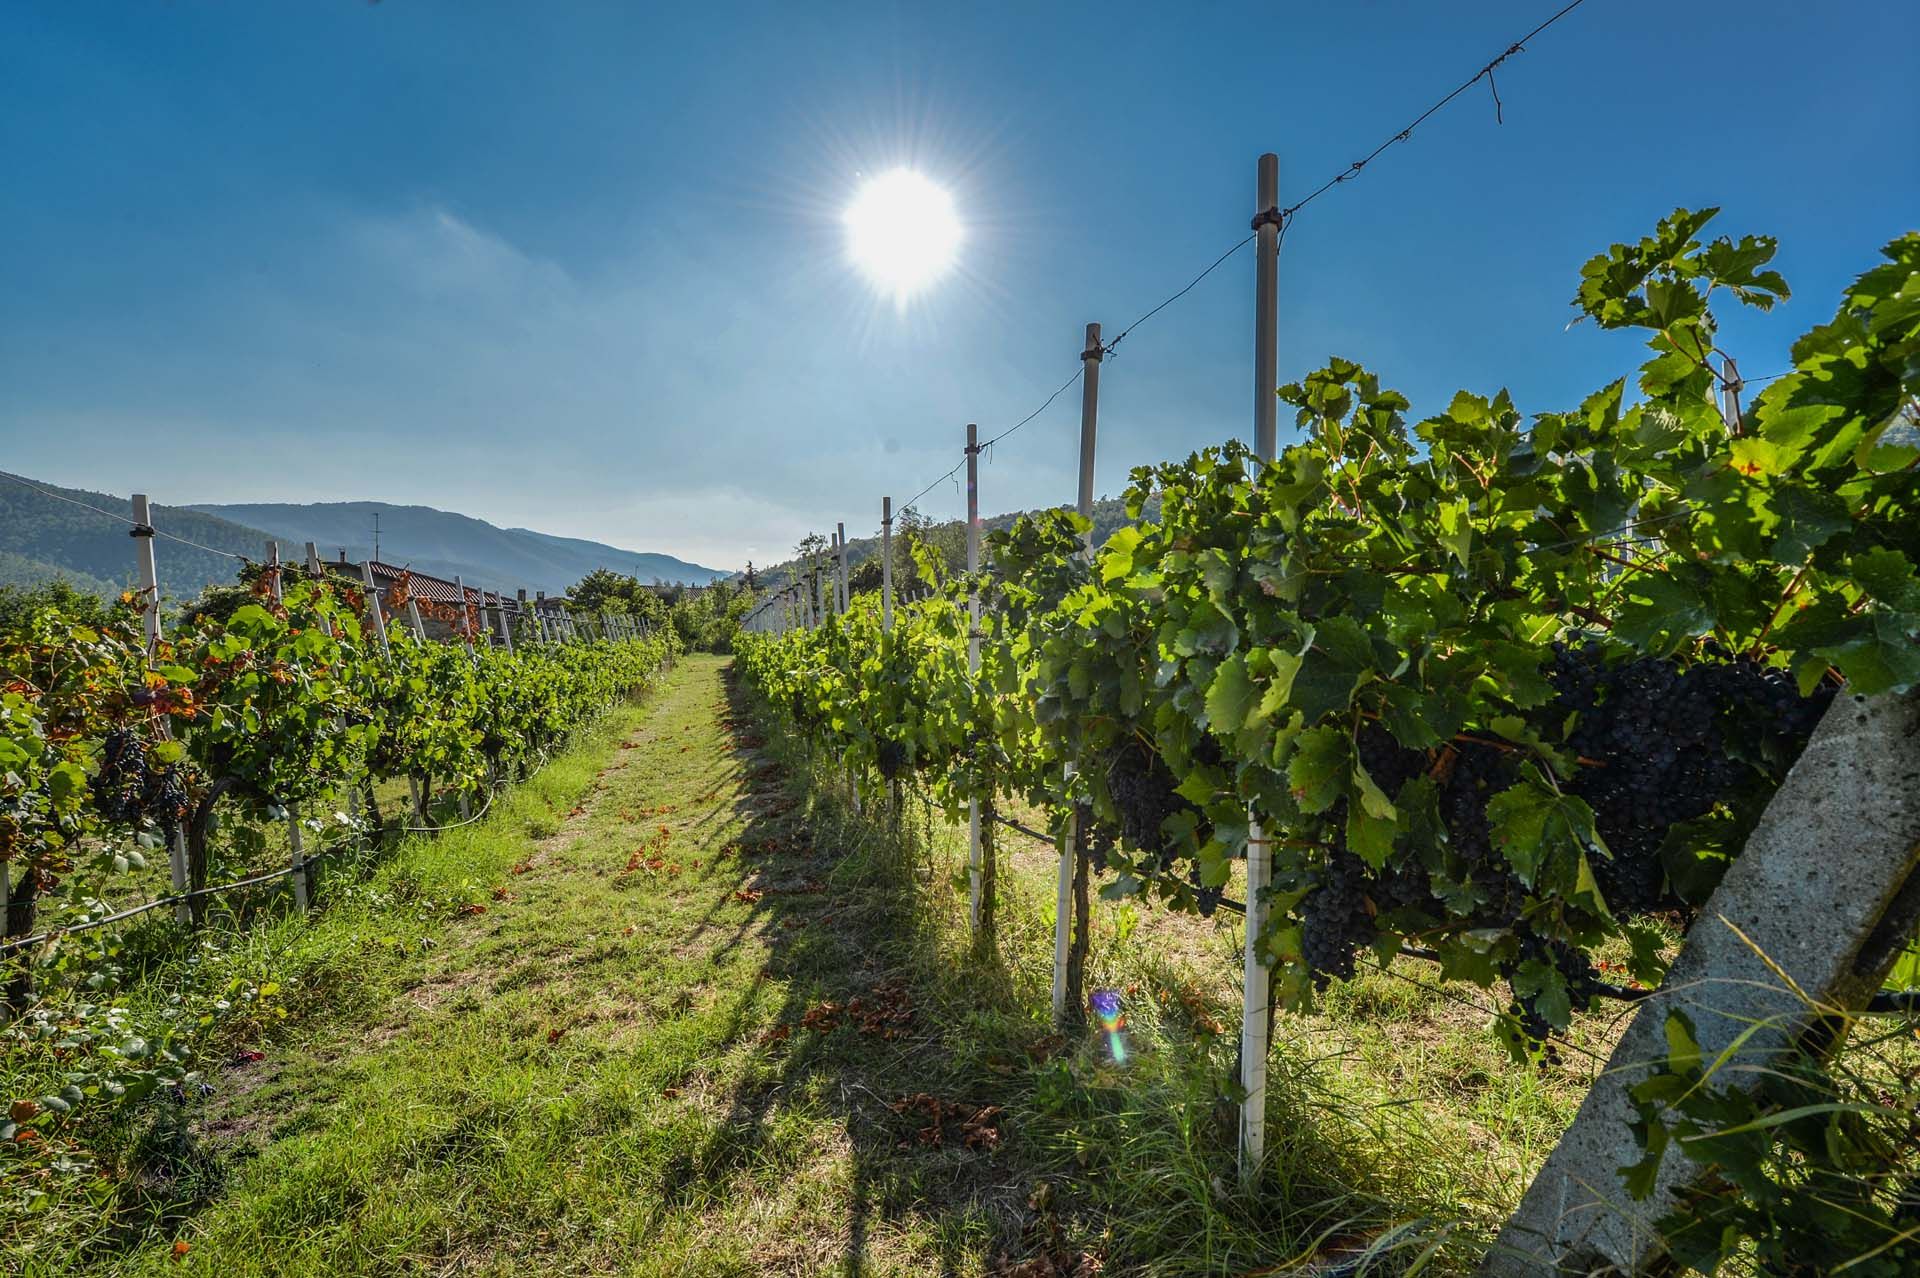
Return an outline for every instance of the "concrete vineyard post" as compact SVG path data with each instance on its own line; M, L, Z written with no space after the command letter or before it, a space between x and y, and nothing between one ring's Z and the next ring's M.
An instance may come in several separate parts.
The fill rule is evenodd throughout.
M1100 374L1105 351L1101 339L1101 324L1088 323L1085 332L1085 345L1080 357L1083 363L1083 396L1077 495L1077 510L1082 518L1091 521L1092 515ZM1094 544L1093 533L1090 528L1084 535L1085 555L1090 559Z
M324 571L314 542L305 542L304 553L304 564L307 575L316 585L324 580ZM335 636L334 626L330 619L323 618L323 630L330 638Z
M454 578L458 600L460 634L464 641L470 658L477 666L479 659L472 640L477 629L477 610L470 605L463 577L456 574ZM464 788L459 793L457 799L458 812L463 821L471 815L468 796Z
M136 541L136 563L144 608L143 623L149 654L153 653L161 639L160 600L150 503L147 494L132 494L131 513L134 526L130 534ZM174 896L179 896L188 890L188 868L185 830L176 829L169 845L170 880ZM191 923L191 909L186 901L178 901L174 908L176 921L184 925ZM163 720L161 731L170 737L170 731Z
M143 624L150 653L161 640L160 602L149 496L136 493L131 496L133 527L130 534L136 541L136 554L143 608Z
M967 510L966 557L971 589L969 595L968 669L970 678L977 678L980 660L980 603L977 584L972 581L979 568L978 425L970 423L966 428L965 462L967 475L966 492ZM976 934L981 926L984 879L982 871L981 813L978 797L969 800L969 893L970 925Z
M1084 1000L1083 977L1090 909L1087 858L1083 849L1086 837L1084 804L1072 805L1057 861L1055 946L1051 1012L1056 1026L1064 1026L1070 1018L1078 1018ZM1104 351L1099 323L1088 323L1083 348L1082 409L1075 511L1084 519L1091 521L1094 465L1097 436L1099 376ZM1092 535L1090 528L1083 536L1082 559L1091 559ZM1070 764L1064 772L1070 783L1075 771Z
M1781 1058L1810 1049L1815 1022L1860 1010L1878 989L1920 921L1920 696L1888 694L1864 698L1840 692L1692 928L1658 991L1638 1004L1632 1022L1483 1263L1482 1278L1589 1272L1627 1275L1667 1271L1657 1223L1711 1172L1689 1157L1680 1140L1667 1145L1647 1199L1632 1199L1620 1175L1645 1154L1630 1125L1638 1118L1631 1093L1670 1052L1666 1025L1675 1012L1688 1015L1703 1059L1716 1062L1717 1086L1751 1088L1778 1070Z
M390 657L391 653L390 643L370 561L362 563L362 580L369 623L377 637L383 656Z
M836 540L838 563L838 575L839 609L843 614L847 611L850 603L847 546L844 521L837 524Z
M1740 392L1742 385L1734 358L1726 355L1723 359L1722 377L1724 402L1723 417L1729 434L1740 435L1743 428Z
M1244 1182L1256 1178L1264 1153L1270 1023L1269 1002L1271 971L1262 960L1258 948L1267 916L1266 893L1271 880L1272 859L1257 812L1249 807L1241 1053L1242 1100L1238 1166ZM1256 236L1256 278L1254 424L1255 451L1261 464L1274 460L1277 450L1277 262L1279 229L1279 162L1276 154L1262 154L1257 165L1255 230Z
M317 584L327 579L315 542L307 541L304 547L304 565L308 577ZM356 788L349 779L345 784L345 800L349 816L359 805L359 799L356 795ZM336 637L337 633L331 619L323 618L323 630L330 637ZM366 814L370 825L378 827L378 811L371 811Z
M883 497L881 535L882 587L882 633L889 633L892 625L893 603L891 536L892 514L891 497Z
M474 637L478 629L478 607L470 603L463 578L457 575L454 579L459 602L461 635L470 655L474 655Z
M286 806L290 852L290 868L296 905L304 913L309 907L309 891L304 859L300 814L297 804L289 802ZM276 605L284 602L284 592L281 577L282 566L278 542L270 539L266 544L266 556L265 565L271 596Z

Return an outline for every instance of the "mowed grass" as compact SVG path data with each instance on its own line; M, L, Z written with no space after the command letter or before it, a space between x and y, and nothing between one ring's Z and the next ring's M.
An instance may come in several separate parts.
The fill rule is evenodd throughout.
M1097 907L1090 980L1125 996L1124 1061L1098 1031L1068 1041L1047 1024L1053 854L1003 834L1002 930L997 954L975 957L965 931L964 832L912 799L895 815L874 794L855 812L840 763L769 735L714 657L684 657L645 705L618 712L475 827L408 846L380 881L407 889L361 895L283 938L316 978L288 1029L262 1032L263 1058L212 1071L214 1090L164 1148L150 1137L128 1153L130 1177L191 1174L134 1241L46 1252L34 1271L143 1274L1006 1274L1011 1275L1284 1273L1304 1262L1377 1258L1337 1272L1465 1272L1571 1113L1592 1064L1580 1053L1544 1073L1515 1069L1484 1032L1485 1010L1423 985L1418 965L1370 974L1331 995L1318 1015L1278 1019L1269 1110L1270 1158L1254 1186L1237 1181L1231 1082L1238 1027L1237 930L1107 902Z

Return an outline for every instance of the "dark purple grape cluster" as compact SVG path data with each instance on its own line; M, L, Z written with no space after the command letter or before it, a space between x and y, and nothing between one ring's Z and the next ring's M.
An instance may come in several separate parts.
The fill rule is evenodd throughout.
M90 782L96 809L110 822L133 826L152 820L169 839L185 817L189 801L181 769L176 765L157 765L150 757L145 739L129 728L116 727L103 737L98 768Z
M876 766L883 777L889 780L896 778L905 768L907 760L907 749L903 742L892 740L881 740L876 747Z
M1159 869L1163 872L1172 869L1173 851L1164 846L1163 821L1179 812L1196 810L1193 804L1175 792L1178 781L1159 753L1131 735L1109 751L1105 761L1105 783L1119 820L1119 833L1133 848L1159 853Z
M1356 953L1378 936L1368 896L1367 866L1358 856L1340 846L1330 854L1314 886L1301 901L1302 957L1313 975L1316 987L1324 989L1332 979L1349 980L1354 976Z
M1597 829L1611 854L1589 858L1600 891L1615 914L1634 915L1687 908L1669 886L1660 850L1672 826L1704 817L1742 784L1757 781L1773 771L1762 762L1768 756L1790 763L1833 695L1825 689L1803 699L1789 676L1744 658L1683 663L1646 656L1609 664L1599 643L1576 647L1557 643L1545 673L1557 692L1554 712L1573 717L1566 744L1582 764L1566 787L1594 810ZM1759 750L1730 751L1730 732L1737 732Z
M1090 866L1095 874L1107 874L1110 864L1109 858L1118 841L1118 828L1109 823L1098 821L1089 821L1086 834Z
M1452 743L1438 775L1440 815L1452 850L1465 864L1466 880L1474 887L1481 903L1474 916L1480 926L1509 927L1518 921L1527 893L1503 854L1493 847L1486 807L1490 799L1516 782L1519 771L1512 752L1496 746L1473 741Z
M1566 985L1570 1005L1575 1012L1583 1012L1589 1009L1603 987L1597 972L1584 952L1561 941L1544 939L1534 932L1522 931L1519 936L1518 955L1504 968L1510 978L1522 963L1536 959L1544 961L1557 970ZM1547 1042L1553 1026L1537 1007L1537 998L1531 997L1516 997L1509 1006L1509 1011L1527 1039L1536 1044ZM1549 1059L1557 1060L1557 1055L1549 1051Z

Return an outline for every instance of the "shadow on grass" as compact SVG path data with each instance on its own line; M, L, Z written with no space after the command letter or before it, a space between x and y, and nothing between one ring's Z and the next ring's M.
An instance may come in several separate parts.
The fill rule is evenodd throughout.
M765 1032L766 1005L751 996L738 997L725 1041L757 1037L764 1062L732 1090L724 1119L708 1140L667 1167L656 1219L726 1189L732 1177L764 1156L778 1156L774 1109L787 1097L818 1097L849 1143L850 1186L840 1273L865 1274L875 1225L931 1224L939 1238L938 1273L958 1274L965 1259L1007 1243L1026 1192L1005 1157L942 1132L938 1146L914 1138L924 1123L894 1114L891 1103L922 1093L977 1103L937 1027L911 1003L913 978L932 969L935 940L909 857L910 843L810 792L811 771L796 751L768 743L748 695L727 671L729 769L712 777L715 788L738 784L733 816L743 823L730 848L739 884L723 902L749 902L745 920L718 906L697 921L685 941L711 947L717 963L750 939L766 945L766 956L746 995L775 984L784 991Z
M820 1097L850 1144L850 1189L838 1272L857 1277L883 1262L868 1251L875 1238L915 1224L933 1229L940 1274L988 1271L1065 1278L1098 1256L1108 1272L1219 1273L1344 1252L1343 1274L1398 1272L1456 1216L1421 1182L1446 1160L1416 1135L1396 1151L1423 1171L1382 1165L1384 1131L1358 1151L1341 1138L1380 1116L1333 1111L1318 1063L1275 1061L1268 1123L1275 1148L1261 1182L1251 1193L1233 1187L1235 1108L1222 1093L1230 1051L1223 1036L1189 1032L1177 996L1164 1016L1148 1003L1148 1069L1129 1072L1109 1058L1098 1035L1070 1044L1049 1033L1043 1000L1023 997L1018 957L953 958L953 923L933 913L956 908L943 883L917 812L855 814L840 783L840 765L783 739L727 671L728 730L739 783L738 894L752 903L747 918L716 940L723 952L757 937L769 950L754 984L784 989L763 1060L729 1095L723 1125L667 1171L661 1213L725 1190L731 1176L765 1158L778 1158L775 1109L786 1096ZM926 1125L925 1095L966 1107L1003 1106L993 1132L970 1143L951 1123ZM764 1007L743 997L726 1037L736 1043L763 1024ZM1149 954L1134 960L1140 982L1171 980ZM1377 1262L1352 1263L1371 1240L1391 1241ZM886 1019L905 1001L912 1011L898 1024ZM995 1268L1005 1256L1025 1258L1019 1268Z

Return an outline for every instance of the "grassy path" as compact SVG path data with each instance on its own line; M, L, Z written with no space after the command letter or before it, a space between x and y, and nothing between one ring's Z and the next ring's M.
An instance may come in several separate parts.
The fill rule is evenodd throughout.
M886 892L851 892L842 858L821 855L746 723L733 718L720 660L689 656L666 680L574 809L479 895L486 905L442 929L402 989L314 1039L222 1076L210 1123L238 1167L214 1202L178 1234L185 1251L162 1242L130 1258L133 1271L220 1274L607 1274L918 1273L974 1270L991 1234L979 1205L993 1196L990 1152L967 1148L959 1124L940 1150L906 1155L894 1147L927 1119L896 1116L885 1102L932 1085L906 997L882 969L903 931Z
M314 955L288 988L312 992L291 1036L216 1074L191 1157L192 1193L161 1186L171 1218L161 1237L109 1260L47 1272L130 1275L983 1275L1018 1278L1113 1276L1317 1272L1298 1263L1375 1244L1395 1250L1389 1272L1464 1273L1578 1097L1584 1064L1551 1075L1506 1067L1471 1001L1382 972L1330 992L1317 1016L1282 1018L1269 1089L1270 1160L1257 1188L1234 1183L1234 1108L1221 1094L1234 1064L1235 931L1130 903L1098 905L1089 979L1126 997L1125 1052L1097 1033L1069 1041L1047 1024L1053 861L1045 848L1006 845L997 952L972 958L965 924L964 833L910 801L902 829L849 810L839 763L761 736L719 658L685 657L644 704L619 710L472 828L405 847L360 896L336 899L312 926L289 923L289 943ZM146 1169L173 1158L148 1140Z

